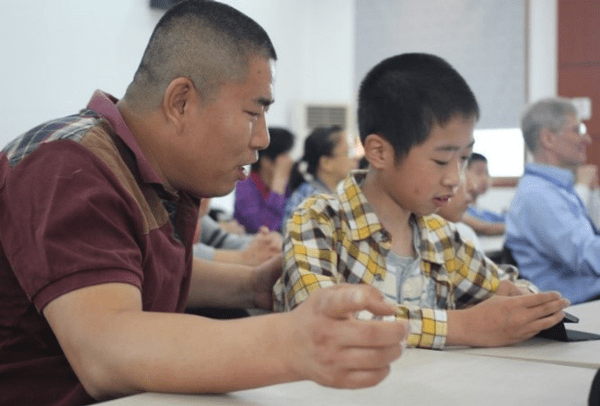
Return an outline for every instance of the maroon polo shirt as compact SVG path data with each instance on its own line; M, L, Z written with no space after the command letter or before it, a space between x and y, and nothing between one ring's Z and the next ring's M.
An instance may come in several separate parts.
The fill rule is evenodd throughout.
M197 222L199 200L185 193L167 190L143 155L115 105L116 99L96 91L87 108L79 113L38 126L6 146L0 154L0 404L79 405L93 403L73 372L42 313L48 303L65 293L88 286L112 282L128 283L141 289L144 311L184 312L191 273L193 233Z

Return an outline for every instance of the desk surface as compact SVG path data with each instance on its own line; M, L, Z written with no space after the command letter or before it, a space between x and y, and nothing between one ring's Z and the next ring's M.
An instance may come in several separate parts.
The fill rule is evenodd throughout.
M513 346L496 348L470 348L448 347L443 351L473 355L480 355L521 360L534 361L596 369L600 369L600 340L576 342L562 342L541 338L534 338ZM600 334L600 301L586 303L572 306L567 311L580 319L579 323L565 323L567 329Z
M595 373L594 369L480 356L453 352L415 349L407 349L399 360L395 362L389 376L376 387L357 390L340 390L323 387L311 382L298 382L236 392L226 395L179 395L147 393L102 403L107 406L204 405L276 406L315 405L376 405L380 406L405 404L410 405L509 405L513 406L524 405L586 405L589 391Z

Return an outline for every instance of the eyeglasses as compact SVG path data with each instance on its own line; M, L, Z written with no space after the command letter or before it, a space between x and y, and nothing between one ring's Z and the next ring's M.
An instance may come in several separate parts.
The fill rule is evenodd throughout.
M585 136L587 133L587 128L585 124L584 123L580 123L570 129L572 132L580 136Z

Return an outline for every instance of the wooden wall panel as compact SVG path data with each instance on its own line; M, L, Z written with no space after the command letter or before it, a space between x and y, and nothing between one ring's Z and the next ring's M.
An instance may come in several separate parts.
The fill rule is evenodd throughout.
M592 163L600 166L600 28L600 1L594 0L558 0L558 95L568 97L589 97L592 101L592 112L591 119L585 122L593 141L588 150L588 163Z

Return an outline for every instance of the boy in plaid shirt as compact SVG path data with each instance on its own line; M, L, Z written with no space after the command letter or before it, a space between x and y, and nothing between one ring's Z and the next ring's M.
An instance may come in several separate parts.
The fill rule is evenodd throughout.
M464 168L474 145L473 130L480 112L475 97L464 79L443 59L429 54L403 54L383 60L367 74L360 87L358 112L359 132L370 168L351 173L334 196L317 195L305 201L288 222L284 245L285 257L284 273L274 287L275 309L279 311L289 310L300 304L315 290L340 283L364 283L376 286L397 305L396 319L408 319L410 325L409 346L440 349L446 345L499 346L520 342L561 321L569 302L555 292L535 293L535 287L515 283L518 271L513 267L500 268L468 242L463 241L453 225L434 213L453 196L464 175ZM371 317L363 312L357 317Z

